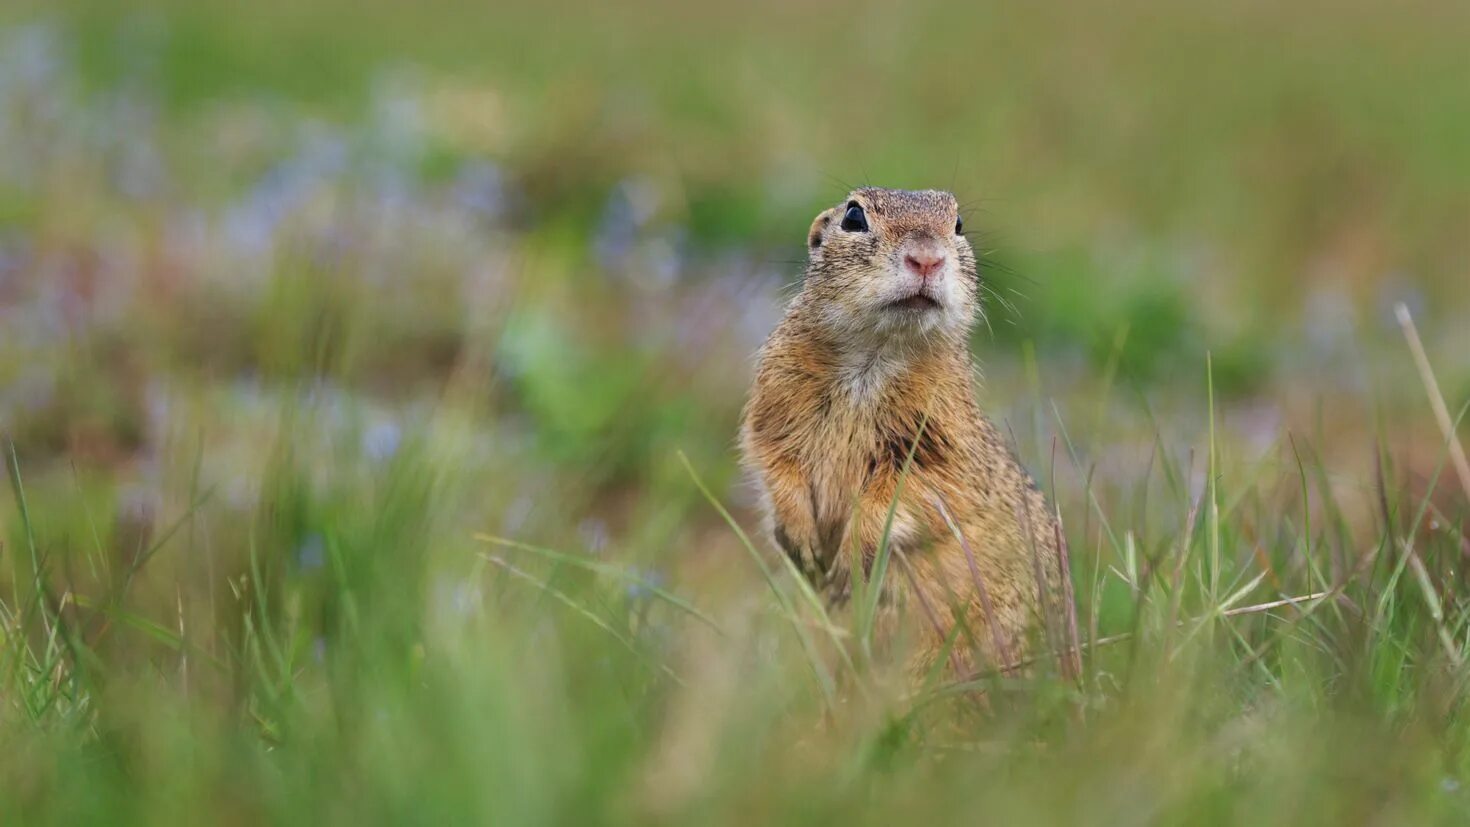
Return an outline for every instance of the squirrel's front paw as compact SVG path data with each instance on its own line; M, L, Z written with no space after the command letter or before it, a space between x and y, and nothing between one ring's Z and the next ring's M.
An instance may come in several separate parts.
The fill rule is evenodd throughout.
M834 560L831 566L827 568L820 581L822 592L831 606L836 607L844 606L851 598L851 585L850 568Z
M815 552L810 544L795 541L782 525L777 524L774 529L774 537L777 544L797 566L804 576L812 583L818 583L821 571Z

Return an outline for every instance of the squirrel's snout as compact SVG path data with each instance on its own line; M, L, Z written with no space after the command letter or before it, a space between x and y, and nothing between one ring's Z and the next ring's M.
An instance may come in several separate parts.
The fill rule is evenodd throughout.
M910 250L904 257L904 265L913 273L926 280L940 271L945 262L945 255L941 251L929 249Z

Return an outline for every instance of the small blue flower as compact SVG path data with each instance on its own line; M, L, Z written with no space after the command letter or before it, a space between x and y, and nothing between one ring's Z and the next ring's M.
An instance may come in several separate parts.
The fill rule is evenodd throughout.
M628 598L632 600L641 600L649 598L657 589L662 588L666 581L664 574L660 571L655 569L634 569L632 573L637 579L627 584L625 591Z
M376 463L384 462L393 458L399 450L402 440L401 428L395 423L391 421L384 421L375 424L366 430L362 437L362 450L368 459Z
M506 206L506 188L505 177L499 167L490 163L480 162L466 165L460 171L452 186L451 196L456 206L491 222L497 221L503 216Z
M296 556L298 565L302 570L313 571L321 569L325 564L325 546L323 537L316 532L307 536L297 548Z

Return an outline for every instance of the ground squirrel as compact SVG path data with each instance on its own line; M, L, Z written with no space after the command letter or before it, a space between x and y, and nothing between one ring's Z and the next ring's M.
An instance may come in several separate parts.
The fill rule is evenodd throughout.
M957 669L1003 666L1020 659L1028 643L1058 609L1060 575L1057 524L1054 514L995 426L982 415L976 402L968 334L980 310L978 266L951 193L863 188L816 217L808 236L809 260L802 289L759 354L755 382L743 415L741 441L745 464L758 485L770 535L836 608L850 597L852 564L859 554L869 567L883 538L891 502L899 495L888 536L893 560L885 579L885 604L894 618L912 617L922 642L913 664L931 663L953 635L950 658Z

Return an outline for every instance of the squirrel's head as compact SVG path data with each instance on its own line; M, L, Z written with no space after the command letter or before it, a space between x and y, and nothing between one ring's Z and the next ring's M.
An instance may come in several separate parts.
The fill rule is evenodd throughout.
M975 255L964 234L956 200L949 192L931 190L917 191L863 188L852 191L844 202L817 215L808 235L809 263L803 289L803 303L812 309L822 324L843 338L870 339L879 343L899 337L923 338L938 333L966 336L977 309L978 277Z

